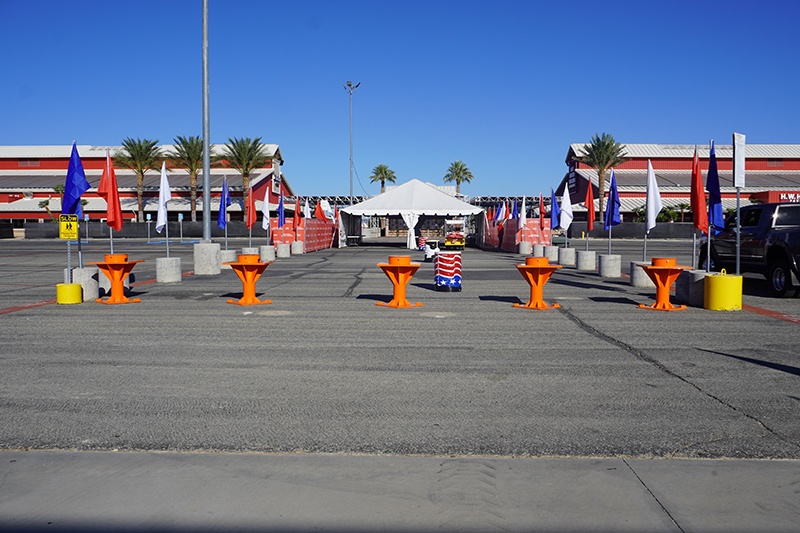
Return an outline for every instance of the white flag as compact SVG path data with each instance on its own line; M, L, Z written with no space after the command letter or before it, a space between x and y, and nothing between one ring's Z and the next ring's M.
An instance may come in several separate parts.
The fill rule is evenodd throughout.
M268 238L269 236L270 222L270 218L269 195L270 191L268 188L265 192L264 200L262 203L262 228L268 232Z
M564 190L562 197L561 208L559 220L559 225L566 230L570 226L573 219L572 204L570 196L568 183L565 183Z
M161 176L159 193L156 231L160 234L167 222L167 208L166 203L172 198L166 171L165 162L162 162Z
M334 215L333 210L328 201L323 199L324 200L320 200L321 207L323 211L323 212L328 220L334 220Z
M519 213L518 225L518 229L521 229L525 227L527 222L526 215L526 198L524 195L522 202L521 209Z
M311 218L311 214L310 203L308 199L309 198L307 198L304 205L303 214L304 218L309 219Z
M646 231L649 235L649 230L656 226L656 219L659 213L662 209L663 205L653 168L648 158L647 179L646 212Z

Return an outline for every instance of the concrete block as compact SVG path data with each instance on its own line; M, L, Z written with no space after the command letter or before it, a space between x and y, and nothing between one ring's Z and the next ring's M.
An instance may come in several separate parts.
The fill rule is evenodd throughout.
M291 254L290 253L290 244L286 243L284 244L278 244L277 247L277 258L289 258Z
M531 255L533 246L531 242L523 241L519 243L519 248L518 253L522 255Z
M182 280L181 265L181 257L156 258L156 283L180 283Z
M290 251L291 255L299 255L304 253L304 242L302 241L293 241L291 244Z
M99 268L95 266L89 266L91 267L77 268L73 270L72 278L74 283L79 283L82 287L82 298L84 302L90 301L94 301L101 296L99 296L99 277L106 277L99 272Z
M576 261L575 257L576 251L574 248L558 248L558 263L563 266L575 266Z
M687 270L682 271L678 277L675 284L675 301L693 307L704 308L704 295L706 270Z
M557 264L558 260L558 247L556 246L544 245L544 257L548 258L548 262L551 264Z
M597 260L595 251L578 250L576 253L577 257L577 270L586 271L596 271L596 264Z
M535 257L545 257L545 245L537 244L536 243L533 247L532 255Z
M238 259L238 254L237 250L230 249L228 250L220 250L221 265L221 269L232 269L231 265L226 265L223 263L232 262L236 262Z
M650 265L650 262L632 261L630 263L630 284L632 287L647 288L653 288L656 286L640 265Z
M260 248L260 258L261 262L268 262L275 261L276 255L276 250L275 246L271 245L261 245Z
M194 275L218 275L221 271L221 252L219 243L197 243L193 245L194 265Z
M621 256L612 254L601 254L599 257L599 273L601 277L610 278L621 277Z
M246 255L259 255L260 252L258 247L245 247L243 248L242 249L241 254Z

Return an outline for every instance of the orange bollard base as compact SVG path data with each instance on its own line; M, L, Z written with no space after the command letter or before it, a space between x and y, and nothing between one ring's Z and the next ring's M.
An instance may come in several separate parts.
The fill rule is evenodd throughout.
M97 265L100 270L109 280L111 285L109 298L105 300L101 298L96 299L95 302L109 305L142 302L139 298L128 299L124 294L124 281L128 276L136 264L145 260L131 261L127 261L128 254L105 254L105 262L91 262L86 264L91 265Z
M670 292L670 288L683 270L692 268L687 266L680 266L676 265L676 259L672 258L653 258L650 265L640 265L656 286L656 302L649 306L641 303L637 308L664 311L674 311L687 309L687 305L672 305L669 300Z
M241 306L271 304L272 300L259 300L255 295L255 285L257 280L272 261L264 263L260 262L260 256L255 254L243 254L238 256L238 261L222 263L225 265L230 265L242 282L243 284L243 296L239 300L231 299L227 300L227 303Z
M389 256L389 264L377 264L384 272L393 284L393 298L389 303L381 302L376 302L377 306L397 308L406 308L422 306L421 301L413 304L406 299L406 285L421 265L419 264L412 264L409 256Z
M544 257L527 257L525 265L516 265L520 272L529 284L531 289L530 296L530 300L525 304L513 304L513 307L540 310L560 308L560 304L557 303L550 305L543 301L543 288L548 279L556 269L561 268L561 265L550 265L548 259Z

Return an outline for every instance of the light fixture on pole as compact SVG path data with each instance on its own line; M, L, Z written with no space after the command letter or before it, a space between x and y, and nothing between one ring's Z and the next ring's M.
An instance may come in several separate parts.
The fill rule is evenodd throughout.
M360 82L353 85L351 81L347 81L343 86L349 95L350 111L350 205L353 205L353 150L352 117L352 95L360 85Z

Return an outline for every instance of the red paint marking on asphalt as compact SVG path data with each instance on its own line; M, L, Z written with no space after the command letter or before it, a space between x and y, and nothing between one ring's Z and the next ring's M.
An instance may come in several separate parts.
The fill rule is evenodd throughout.
M0 315L37 307L49 305L57 303L57 298L42 301L3 309L0 309ZM131 286L137 286L156 282L156 279L132 283ZM194 271L189 271L181 274L183 276L192 275Z
M57 302L57 299L53 299L47 300L8 308L0 309L0 315L37 307L53 304Z
M753 313L772 318L796 324L800 324L800 317L797 317L778 312L772 311L765 309L753 306L742 304L742 309Z

